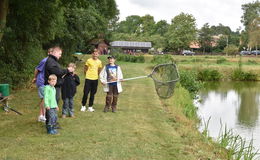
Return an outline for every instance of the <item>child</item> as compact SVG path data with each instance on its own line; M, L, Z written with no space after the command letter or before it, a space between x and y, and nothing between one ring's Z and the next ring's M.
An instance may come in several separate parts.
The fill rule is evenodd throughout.
M110 108L110 105L112 108L112 112L116 112L117 106L118 96L120 92L122 92L121 80L123 79L123 75L120 66L116 65L115 62L115 57L113 56L108 56L108 64L102 70L100 74L100 80L104 87L104 91L107 92L106 100L105 102L106 104L104 108L104 112L108 112ZM108 83L107 85L107 82L111 82L113 83Z
M76 65L73 63L71 63L67 66L72 68L72 72L71 72L63 76L64 81L61 89L62 93L63 104L62 113L62 118L66 118L67 115L71 117L75 117L74 116L73 98L76 92L76 87L80 84L80 80L79 78L74 72L76 68Z
M98 76L102 68L102 62L98 59L99 53L100 52L96 49L94 49L94 51L92 54L92 58L90 58L86 61L84 70L85 76L85 83L83 92L82 103L81 111L85 112L86 108L86 105L85 107L88 97L89 92L90 94L89 102L88 106L88 110L89 112L93 112L95 111L93 107L95 95L97 91L98 83Z
M44 105L46 109L46 123L47 133L50 134L56 134L58 133L56 129L54 127L57 123L57 111L59 110L56 99L56 90L54 86L56 85L57 81L57 76L53 74L51 74L48 79L48 86L47 84L44 88Z

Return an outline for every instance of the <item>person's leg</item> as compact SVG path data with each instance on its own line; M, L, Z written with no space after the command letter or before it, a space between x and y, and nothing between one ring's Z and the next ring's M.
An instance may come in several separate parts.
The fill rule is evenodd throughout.
M112 87L114 88L112 90L113 94L113 99L111 107L112 105L112 112L116 112L117 107L116 109L117 106L118 96L119 95L118 90L116 85Z
M109 92L107 92L105 104L104 112L108 112L111 105L112 98L113 94L112 90L112 86L109 85Z
M44 86L42 86L38 88L38 94L40 98L39 108L40 106L38 121L40 121L44 122L46 120L45 117L45 113L44 102L43 97L44 99Z
M92 107L94 103L94 100L96 92L97 92L98 80L92 80L91 85L90 92L89 107Z
M57 119L58 119L57 115L57 111L56 108L52 108L49 110L49 114L50 118L49 121L48 126L50 130L50 133L48 134L57 134L57 129L56 131L55 126L57 123Z
M71 98L69 98L69 109L68 107L69 111L69 115L70 117L74 117L74 102L73 97Z
M88 95L90 91L90 80L86 79L85 82L83 93L82 102L82 106L85 106L87 101Z
M64 118L68 115L69 105L69 98L65 98L64 100L63 98L63 103L62 114L62 118Z

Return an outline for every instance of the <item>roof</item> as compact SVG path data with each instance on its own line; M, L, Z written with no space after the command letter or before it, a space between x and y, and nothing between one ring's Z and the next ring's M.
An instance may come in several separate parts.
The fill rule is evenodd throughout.
M152 46L151 42L144 42L128 41L114 41L109 44L113 47L131 48L144 48L148 49L152 47Z

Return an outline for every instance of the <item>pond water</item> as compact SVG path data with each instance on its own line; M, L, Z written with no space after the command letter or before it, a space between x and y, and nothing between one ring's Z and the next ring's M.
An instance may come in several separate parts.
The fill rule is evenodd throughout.
M208 125L209 135L212 137L217 138L220 132L222 126L223 129L225 124L228 129L232 129L234 134L239 135L243 138L247 139L248 143L253 138L253 143L256 149L260 149L260 86L260 82L211 82L206 84L204 89L199 92L200 101L195 103L198 108L198 114L201 119L205 121L209 120L209 127ZM202 123L200 129L201 130L206 126Z

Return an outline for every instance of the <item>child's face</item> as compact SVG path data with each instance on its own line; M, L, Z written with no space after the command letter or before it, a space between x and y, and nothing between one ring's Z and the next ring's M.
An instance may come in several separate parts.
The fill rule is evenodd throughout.
M97 58L99 57L99 52L98 51L94 51L92 54L92 58L96 59Z
M49 85L54 86L56 85L57 81L56 79L50 79L52 80L48 80Z
M109 58L108 61L109 64L114 64L115 63L115 59L113 58Z

